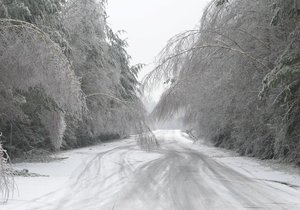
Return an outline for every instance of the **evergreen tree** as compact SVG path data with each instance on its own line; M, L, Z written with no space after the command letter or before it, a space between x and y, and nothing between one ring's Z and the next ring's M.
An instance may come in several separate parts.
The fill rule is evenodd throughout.
M199 29L185 32L172 38L162 52L159 65L146 79L146 85L154 82L163 77L170 84L170 88L165 92L152 114L154 118L166 118L178 112L185 112L185 122L200 136L212 141L215 145L237 150L240 154L260 157L261 159L280 158L299 163L300 159L299 137L299 80L299 1L295 0L250 1L242 0L233 0L231 1L212 1L204 12Z

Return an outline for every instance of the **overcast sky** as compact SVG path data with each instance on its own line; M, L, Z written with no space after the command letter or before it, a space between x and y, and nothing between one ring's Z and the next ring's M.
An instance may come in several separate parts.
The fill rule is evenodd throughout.
M132 58L132 64L140 63L151 64L145 68L144 72L152 69L154 65L152 64L156 55L157 55L164 46L169 38L185 30L193 29L198 23L202 15L203 10L210 0L108 0L107 12L109 17L108 20L109 25L115 30L125 30L127 33L122 36L128 39L129 46L128 51Z

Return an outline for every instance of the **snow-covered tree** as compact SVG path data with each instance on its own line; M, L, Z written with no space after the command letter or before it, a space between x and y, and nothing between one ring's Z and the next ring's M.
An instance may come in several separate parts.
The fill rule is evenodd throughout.
M185 32L172 38L162 52L158 67L146 77L146 86L163 77L170 87L164 94L159 103L152 113L152 117L161 118L171 117L175 113L184 110L186 123L201 136L212 141L217 145L238 150L242 154L257 156L261 158L279 158L283 157L295 161L300 161L299 139L295 136L299 135L299 101L299 83L298 60L299 52L298 5L298 1L291 0L287 1L276 0L268 1L259 1L234 0L230 1L212 1L205 10L199 28Z
M80 87L80 82L72 70L68 60L59 46L59 45L52 41L49 36L38 28L28 23L16 20L1 19L0 22L0 38L1 50L0 48L1 76L0 81L2 93L6 105L1 106L1 112L3 123L14 122L13 128L5 128L4 137L6 141L5 146L14 146L14 142L8 141L9 137L5 134L12 132L11 129L18 129L20 123L29 127L33 116L37 111L41 114L42 107L54 113L68 112L80 118L84 104L84 99ZM35 106L39 103L39 107L31 113L23 109L31 102L31 107ZM28 100L28 92L36 93L36 97L32 100ZM46 125L44 122L45 127L48 133L57 132ZM22 136L22 131L18 131ZM26 137L30 139L30 134Z
M130 58L125 49L127 43L120 38L118 33L114 33L106 24L105 2L97 0L72 0L67 3L63 13L63 23L69 34L69 42L72 49L71 60L77 76L81 78L81 86L86 98L87 102L88 111L80 125L79 139L87 141L94 139L100 139L119 136L122 137L130 134L133 129L142 127L140 125L143 120L143 107L137 96L137 87L138 83L136 77L140 66L130 67Z

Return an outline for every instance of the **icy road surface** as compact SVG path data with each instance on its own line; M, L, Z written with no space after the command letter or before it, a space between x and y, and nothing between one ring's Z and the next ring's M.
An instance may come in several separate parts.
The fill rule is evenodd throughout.
M23 210L165 210L201 210L226 209L230 210L237 209L300 209L300 180L299 175L287 174L261 165L254 160L232 156L232 153L200 144L195 145L185 134L179 131L155 131L160 144L160 150L148 153L140 150L132 138L125 141L112 142L92 147L62 153L58 155L69 158L60 162L48 163L18 164L14 166L19 169L26 168L32 172L49 175L49 177L17 177L16 182L18 186L18 190L10 201L0 209Z

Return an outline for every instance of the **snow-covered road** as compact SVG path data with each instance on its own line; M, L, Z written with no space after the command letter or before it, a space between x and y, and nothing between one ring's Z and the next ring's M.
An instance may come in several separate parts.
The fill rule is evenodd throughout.
M27 210L141 210L163 210L240 209L300 209L300 179L299 175L282 173L261 165L253 160L239 157L232 157L232 153L200 144L195 145L185 134L179 131L155 131L160 144L160 149L154 152L145 152L140 150L132 138L121 142L113 142L98 146L61 153L60 155L69 158L63 162L40 164L20 164L15 166L19 168L25 167L34 172L50 174L50 177L36 178L15 178L19 188L19 196L16 194L14 199L9 201L5 206L0 206L0 209ZM289 184L282 184L278 182L285 182ZM45 189L41 186L46 183Z

